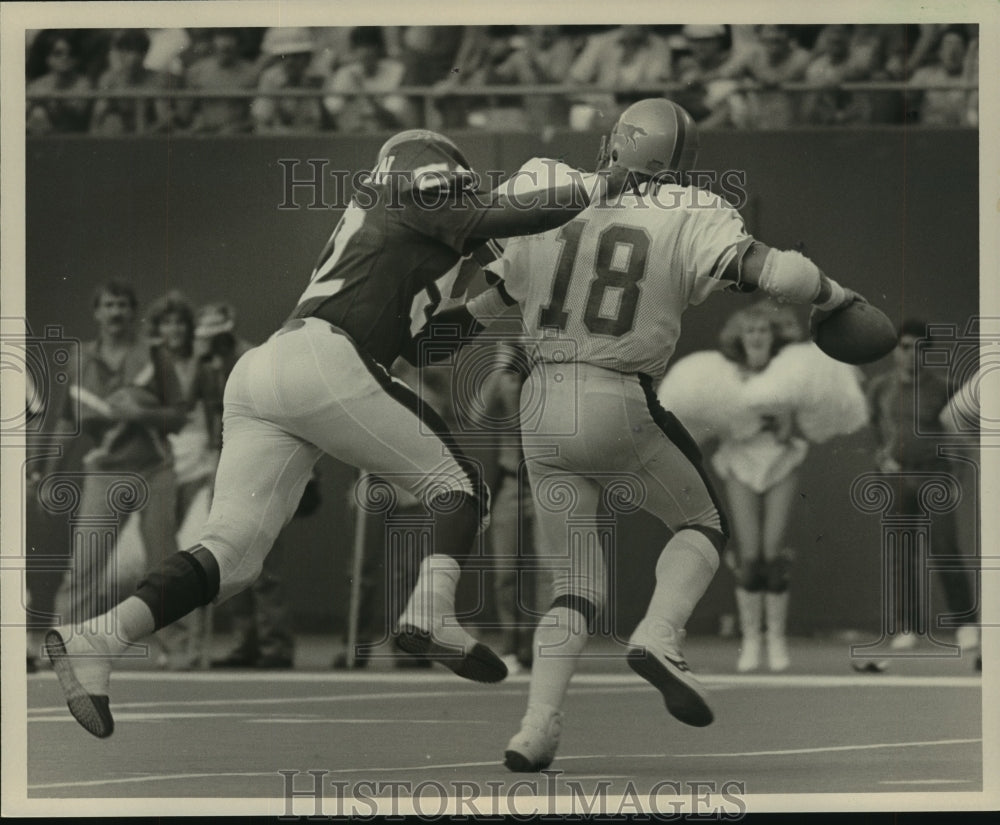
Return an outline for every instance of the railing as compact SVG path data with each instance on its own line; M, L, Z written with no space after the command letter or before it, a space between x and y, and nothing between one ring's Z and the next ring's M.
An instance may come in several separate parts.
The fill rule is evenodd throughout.
M692 91L692 86L671 81L653 86L633 87L611 87L565 84L505 85L455 85L444 83L433 86L401 86L389 91L363 91L352 93L316 88L206 90L175 88L153 89L97 90L26 92L27 101L60 100L107 100L130 99L135 102L137 115L136 134L147 132L143 100L252 100L260 98L313 99L321 103L326 98L374 97L382 98L396 96L421 99L425 119L433 119L436 102L450 98L479 98L485 100L489 109L497 109L499 98L554 96L573 102L603 95L626 95L631 98L663 96ZM967 81L956 83L917 83L902 81L865 81L824 84L798 82L764 85L750 81L733 81L733 92L785 92L796 95L818 92L874 93L885 92L911 93L938 90L977 92L979 83Z

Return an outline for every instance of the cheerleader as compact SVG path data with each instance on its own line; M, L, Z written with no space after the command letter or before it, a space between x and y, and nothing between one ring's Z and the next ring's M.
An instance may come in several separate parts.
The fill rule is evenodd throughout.
M836 435L851 433L866 425L867 413L858 370L828 358L811 342L803 341L803 332L791 307L761 302L733 313L721 330L719 351L701 351L678 361L662 383L658 397L701 442L718 441L711 464L724 484L736 553L731 562L737 579L736 598L743 638L736 669L743 673L759 668L765 644L769 669L781 672L790 666L786 634L791 552L786 545L786 535L798 487L799 471L811 443L820 443Z

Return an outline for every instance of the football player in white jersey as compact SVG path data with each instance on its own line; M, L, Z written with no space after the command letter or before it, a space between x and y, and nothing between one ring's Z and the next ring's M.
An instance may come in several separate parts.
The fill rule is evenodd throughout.
M706 726L714 720L705 691L691 673L680 650L686 622L714 576L729 532L720 503L702 469L699 449L676 417L659 405L655 392L679 337L683 310L721 289L762 290L783 301L813 305L824 314L861 297L830 279L799 252L772 249L748 235L739 213L723 199L705 191L669 181L664 174L690 170L697 154L697 130L686 110L666 99L645 99L623 112L602 152L601 168L616 163L635 172L635 184L611 202L596 201L563 227L532 237L511 239L492 269L503 281L470 301L468 331L477 331L513 303L520 304L525 330L535 342L535 366L522 391L522 434L529 475L554 580L552 608L537 626L528 710L504 757L511 771L539 771L554 759L562 726L561 707L578 658L605 604L608 589L604 558L606 514L641 507L659 518L674 533L656 563L654 591L646 613L629 640L628 665L662 692L668 712L687 725Z

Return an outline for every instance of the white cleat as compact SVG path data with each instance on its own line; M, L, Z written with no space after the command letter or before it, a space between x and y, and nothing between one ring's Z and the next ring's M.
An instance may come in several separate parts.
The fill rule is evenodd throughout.
M652 622L648 619L643 619L629 640L630 649L627 654L628 665L639 675L658 689L663 697L668 712L683 723L698 727L708 726L714 719L714 715L708 704L706 691L691 672L679 649L679 645L682 634L662 622Z
M552 762L558 748L562 727L563 716L561 712L544 708L530 707L521 722L521 729L509 742L504 755L504 764L511 772L536 772L546 769Z
M114 724L109 705L110 659L92 641L88 636L80 632L72 633L64 629L51 629L45 635L45 651L52 664L72 715L88 732L99 738L109 737L114 732Z

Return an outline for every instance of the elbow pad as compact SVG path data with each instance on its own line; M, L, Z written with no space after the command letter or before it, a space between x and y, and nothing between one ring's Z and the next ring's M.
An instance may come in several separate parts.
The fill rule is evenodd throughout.
M797 251L781 251L772 248L766 256L758 283L763 290L781 301L797 304L811 304L819 294L821 287L821 274L819 268L809 259Z

